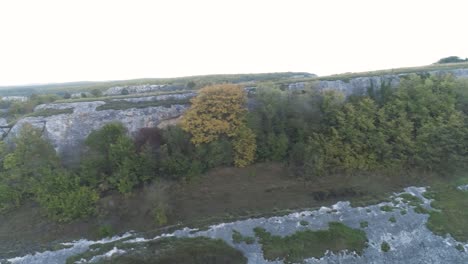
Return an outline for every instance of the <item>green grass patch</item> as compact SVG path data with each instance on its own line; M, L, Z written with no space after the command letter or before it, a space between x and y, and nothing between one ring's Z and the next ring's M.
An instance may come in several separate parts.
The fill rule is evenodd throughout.
M420 205L417 205L414 209L415 212L419 214L428 214L431 212Z
M253 244L255 242L255 238L252 237L244 236L239 232L237 230L233 230L232 237L234 243L238 244L242 242L246 243L247 244Z
M441 185L437 185L430 188L428 196L433 197L434 200L431 205L435 209L440 211L433 211L429 212L430 217L427 223L428 228L438 235L442 235L449 234L457 240L460 241L468 241L468 192L461 191L456 189L456 185L445 186Z
M304 220L301 220L300 223L301 226L305 226L309 225L309 222Z
M403 201L407 203L412 206L417 206L421 204L422 204L422 200L419 198L415 196L408 193L404 193L399 195L399 197L403 199Z
M462 244L458 244L454 247L461 252L465 252L465 250Z
M383 205L385 206L381 206L380 209L381 211L388 212L392 212L395 208L395 207L387 205Z
M119 249L125 250L130 249L135 246L129 243L122 243L127 239L124 239L116 241L110 243L100 244L95 244L90 246L88 250L80 254L74 255L66 259L66 264L74 264L74 263L83 259L87 261L88 261L95 256L102 255L116 247Z
M120 249L127 250L126 254L119 256L114 256L110 258L101 260L96 263L103 264L131 264L135 263L144 264L156 263L161 264L172 264L176 263L191 264L246 264L247 260L241 252L231 247L223 241L218 239L213 239L201 237L195 238L166 238L144 243L133 244L131 243L115 245L114 243L107 244L97 249L87 251L88 255L83 258L83 254L67 259L67 264L73 263L82 258L89 260L91 255L99 255L107 252L115 246Z
M351 228L343 224L336 222L330 222L328 230L323 230L313 231L309 230L297 232L289 236L284 237L272 235L263 228L255 228L254 231L261 244L265 259L272 261L280 259L287 263L294 263L301 262L305 259L313 257L318 258L324 255L327 249L335 253L346 249L354 251L358 254L362 253L367 244L367 238L365 232L361 230Z
M360 222L360 227L363 228L367 228L369 224L368 223L367 221L364 221Z
M381 249L383 252L387 252L391 249L389 244L385 241L384 242L383 241L381 245Z
M177 104L188 104L190 103L190 99L167 99L165 100L150 101L140 102L116 101L110 101L105 104L100 106L96 108L97 111L106 110L121 110L133 108L159 107L160 106L166 107Z
M400 213L402 215L406 215L407 214L407 210L401 210Z
M97 231L97 236L100 238L109 237L115 235L115 232L111 225L103 225L99 227Z
M394 223L396 223L397 219L396 221L396 218L393 216L389 218L389 222Z
M36 111L26 115L26 116L31 117L38 117L40 116L45 117L62 114L72 114L73 112L73 108L66 108L64 109L45 109Z

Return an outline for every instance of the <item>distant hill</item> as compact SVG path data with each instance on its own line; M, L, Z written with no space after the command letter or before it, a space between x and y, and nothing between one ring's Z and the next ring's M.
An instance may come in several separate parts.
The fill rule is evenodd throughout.
M223 83L227 82L232 83L243 83L263 81L278 81L283 79L308 78L316 77L315 74L304 72L281 72L277 73L242 74L229 74L209 75L193 76L170 78L148 78L128 80L102 81L103 82L88 81L61 83L57 83L34 85L12 86L0 86L0 96L6 96L17 95L28 96L32 94L41 94L48 93L63 94L67 92L71 93L92 91L94 89L104 90L114 86L122 86L148 84L168 84L188 86L194 86L190 88L196 88L204 86L208 84Z

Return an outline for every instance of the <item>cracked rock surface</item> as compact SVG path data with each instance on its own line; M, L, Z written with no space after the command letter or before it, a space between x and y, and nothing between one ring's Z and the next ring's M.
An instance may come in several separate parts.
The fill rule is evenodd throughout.
M73 109L73 113L67 114L58 114L49 116L27 117L20 119L12 128L7 137L7 141L18 135L23 125L27 123L43 131L43 135L53 146L59 155L65 160L73 162L79 158L80 150L84 141L91 132L99 129L108 123L115 122L121 122L127 129L130 135L135 135L141 128L150 127L155 127L163 121L179 117L187 110L189 106L184 104L176 104L169 106L161 106L141 108L132 108L120 110L95 110L98 107L107 103L103 101L92 101L88 102L62 103L55 103L40 105L36 107L35 111L50 109L58 110L69 109ZM175 96L153 96L149 100L162 100L173 99ZM133 98L131 102L138 102L147 100L149 99ZM187 98L193 97L194 93L188 93ZM176 95L178 99L184 95Z
M122 236L99 241L82 240L69 243L70 248L54 251L50 251L9 259L13 263L42 263L46 260L50 263L64 263L67 257L84 252L93 244L111 243L116 240L125 239L125 243L132 243L136 247L148 241L170 236L179 237L196 237L201 236L221 239L242 252L248 259L248 264L261 263L283 263L282 260L268 261L264 259L261 246L257 239L253 244L235 243L232 238L233 229L245 236L255 236L253 229L257 227L262 227L272 234L280 236L287 236L299 231L308 230L327 230L329 222L340 222L352 228L359 229L361 222L366 221L369 225L363 229L368 237L368 245L361 256L353 252L343 251L337 254L327 252L320 259L312 258L304 260L305 263L401 263L468 263L468 244L463 245L465 252L456 249L456 245L461 244L450 236L442 237L434 234L426 228L428 214L419 214L414 211L414 207L396 194L392 198L393 202L386 202L365 207L351 207L349 202L339 202L330 207L323 207L318 210L297 212L288 215L275 217L250 219L210 226L207 230L201 230L185 228L177 231L152 238L143 238L137 234L127 233ZM426 188L408 187L405 192L417 197L422 201L421 206L430 210L430 200L422 196ZM94 259L98 259L115 254L125 254L125 251L115 247L104 255L95 256ZM381 251L381 245L384 241L390 245L390 250L386 252ZM385 205L393 207L393 211L385 211L380 208ZM303 226L300 221L307 221L309 225ZM395 223L388 220L392 217L396 218Z

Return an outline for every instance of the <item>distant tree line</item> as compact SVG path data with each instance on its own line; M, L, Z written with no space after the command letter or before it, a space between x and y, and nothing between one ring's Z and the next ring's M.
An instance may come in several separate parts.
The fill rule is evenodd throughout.
M437 60L437 64L454 63L468 62L468 58L463 59L457 56L451 56L443 58L438 61Z

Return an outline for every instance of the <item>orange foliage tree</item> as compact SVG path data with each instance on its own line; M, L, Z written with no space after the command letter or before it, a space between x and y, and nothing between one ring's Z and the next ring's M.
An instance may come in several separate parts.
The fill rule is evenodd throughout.
M240 86L231 84L220 84L206 87L200 90L198 96L193 99L191 108L187 111L182 120L181 127L192 135L191 143L198 145L212 142L216 140L221 136L225 135L232 140L235 153L234 162L236 166L243 167L253 162L256 148L254 134L246 125L246 117L247 111L246 106L246 96L244 91Z

